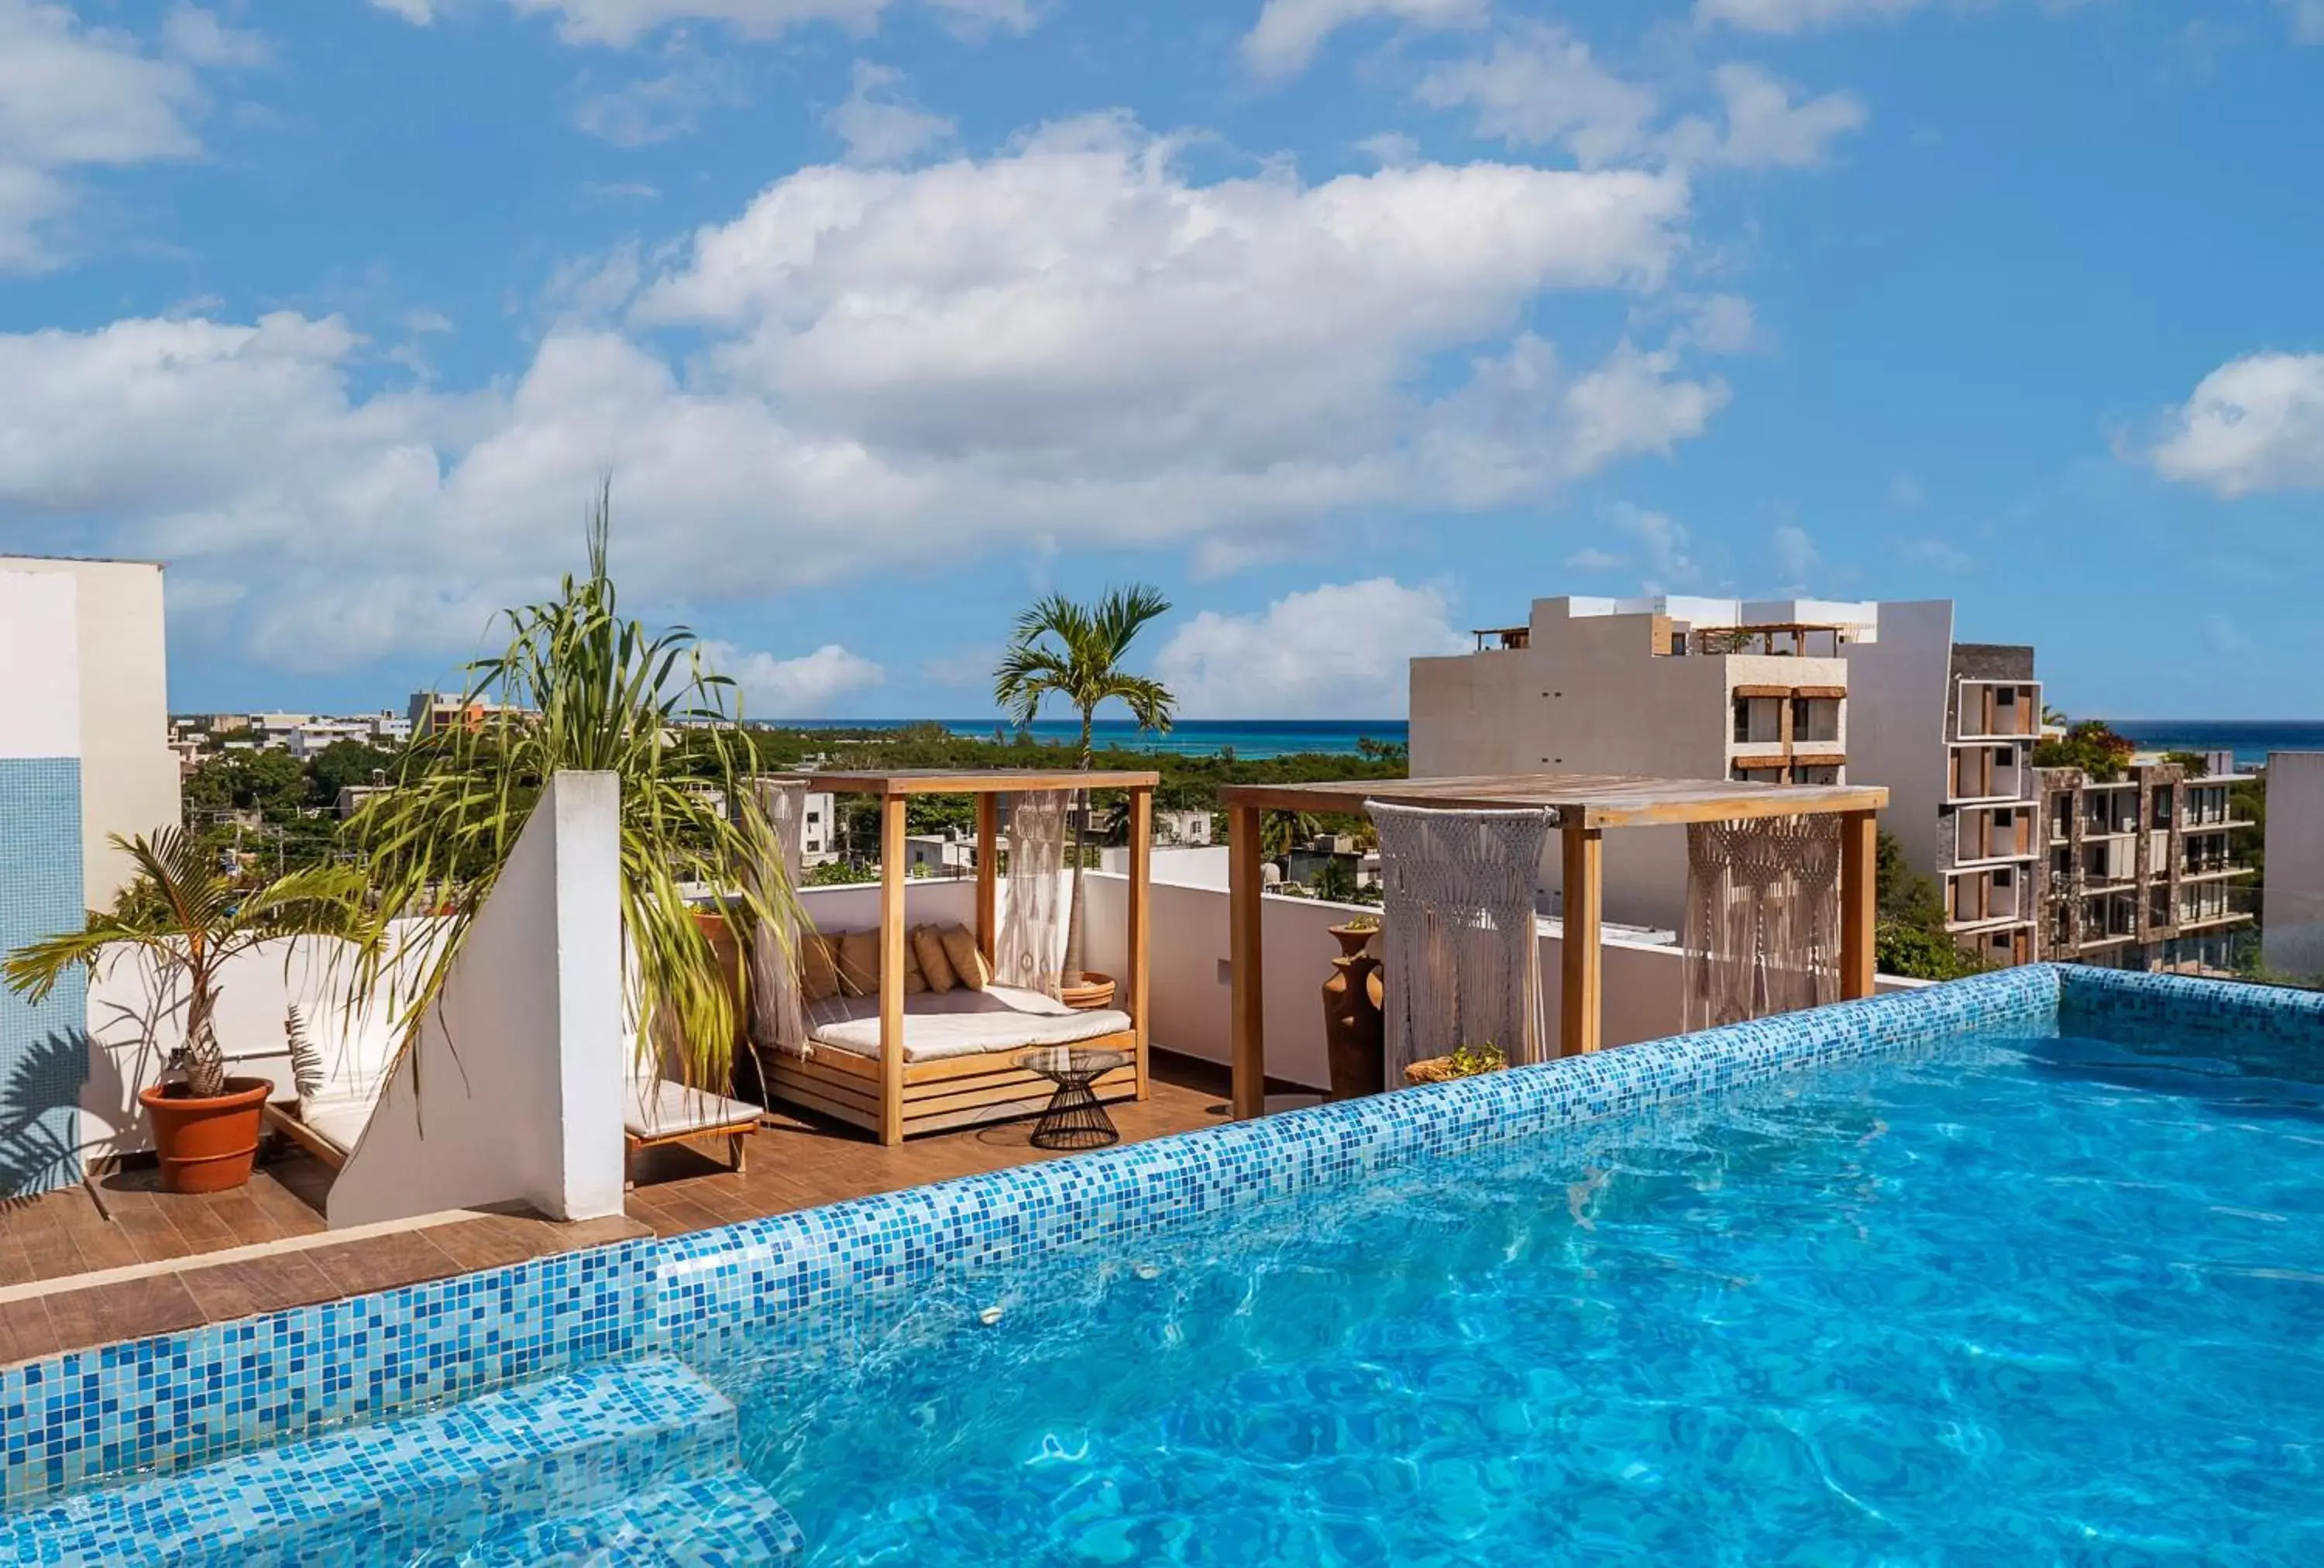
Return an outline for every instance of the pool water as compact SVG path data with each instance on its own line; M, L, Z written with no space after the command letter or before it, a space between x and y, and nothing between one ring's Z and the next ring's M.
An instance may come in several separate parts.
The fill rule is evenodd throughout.
M1961 1041L1924 1055L1787 1077L1680 1114L1666 1111L1412 1168L1375 1185L1053 1255L1031 1269L954 1279L918 1296L861 1340L714 1367L743 1407L745 1462L799 1519L816 1563L2324 1563L2324 1065L2249 1052L2044 1039Z

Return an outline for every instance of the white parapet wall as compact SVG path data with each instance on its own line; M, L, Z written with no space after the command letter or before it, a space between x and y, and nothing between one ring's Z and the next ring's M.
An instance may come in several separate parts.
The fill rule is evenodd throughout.
M1150 1040L1156 1047L1224 1064L1231 1051L1229 899L1222 890L1155 883L1151 890ZM1330 1082L1321 990L1341 949L1328 928L1371 909L1270 896L1262 900L1266 1065L1269 1076L1323 1089ZM1603 1043L1611 1047L1682 1033L1681 951L1674 945L1626 943L1609 936L1603 942ZM1128 879L1102 872L1088 875L1090 964L1119 973ZM1560 1004L1562 937L1546 930L1539 940L1546 1017L1554 1028ZM1879 976L1877 990L1912 989L1924 982Z
M556 1220L576 1221L622 1213L624 1167L622 1097L626 1076L619 859L618 779L608 773L562 773L545 790L447 978L442 997L423 1019L416 1046L390 1077L378 1109L329 1192L326 1216L335 1229L459 1208L521 1203Z

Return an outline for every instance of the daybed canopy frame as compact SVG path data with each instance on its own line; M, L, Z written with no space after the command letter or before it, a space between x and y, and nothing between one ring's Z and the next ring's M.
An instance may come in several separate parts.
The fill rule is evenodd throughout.
M997 850L1001 797L1039 791L1122 790L1130 797L1125 973L1118 977L1115 1006L1131 1019L1128 1032L1074 1042L1077 1048L1117 1048L1130 1064L1098 1082L1100 1097L1148 1099L1151 827L1157 772L1121 770L819 770L782 780L813 791L878 797L881 821L880 922L880 1055L876 1063L834 1050L783 1063L769 1090L864 1127L889 1146L908 1134L978 1124L1039 1110L1052 1085L1015 1065L1016 1049L909 1064L904 1060L908 802L916 794L971 794L976 798L977 827L975 940L988 964L994 962L998 924ZM876 1081L876 1102L866 1093Z
M1602 839L1609 829L1839 814L1841 818L1840 992L1844 1000L1873 993L1876 819L1888 794L1880 787L1803 786L1588 775L1516 774L1452 778L1226 786L1221 798L1229 816L1232 1099L1237 1118L1255 1118L1265 1111L1265 1077L1260 815L1270 810L1361 815L1370 801L1447 809L1537 808L1547 811L1563 844L1563 932L1561 945L1560 1055L1599 1050L1602 1040Z

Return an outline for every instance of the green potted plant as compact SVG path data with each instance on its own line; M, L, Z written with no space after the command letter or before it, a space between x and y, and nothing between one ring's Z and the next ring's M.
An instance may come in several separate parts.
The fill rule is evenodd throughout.
M112 842L132 857L139 874L109 912L93 912L83 928L46 937L10 953L2 970L7 985L38 1002L73 966L91 966L109 949L140 950L184 985L184 1041L166 1056L163 1079L139 1093L158 1150L164 1186L175 1193L217 1193L243 1185L251 1175L260 1136L263 1110L272 1086L267 1079L229 1076L215 1026L219 974L229 961L272 939L304 936L357 937L365 926L362 873L343 865L309 868L251 884L239 883L191 835L176 828Z

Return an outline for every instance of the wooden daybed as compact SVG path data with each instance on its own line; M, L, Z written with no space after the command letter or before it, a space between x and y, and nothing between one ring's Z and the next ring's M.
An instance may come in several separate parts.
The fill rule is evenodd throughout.
M877 795L881 801L882 837L877 993L808 1005L808 1053L768 1049L759 1055L767 1093L871 1131L888 1146L911 1136L1038 1114L1053 1093L1053 1084L1017 1064L1028 1048L1063 1044L1120 1051L1130 1062L1093 1085L1102 1101L1148 1098L1148 951L1152 799L1158 775L1151 772L994 770L977 771L817 772L795 780L814 791ZM999 796L1024 791L1124 789L1130 797L1130 862L1125 973L1119 975L1113 1009L1080 1013L1048 997L1003 985L907 995L906 803L912 794L973 793L979 807L974 944L989 965L997 940Z

